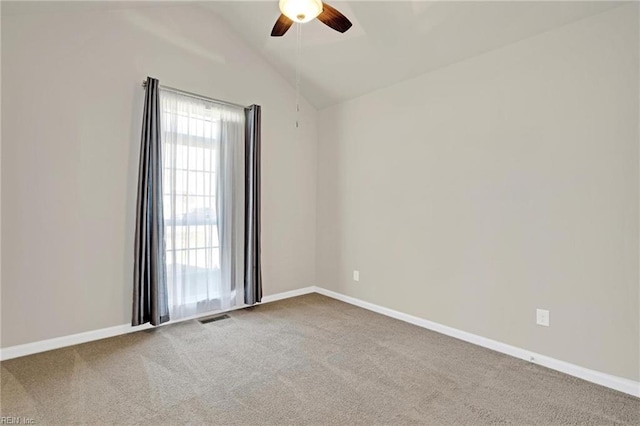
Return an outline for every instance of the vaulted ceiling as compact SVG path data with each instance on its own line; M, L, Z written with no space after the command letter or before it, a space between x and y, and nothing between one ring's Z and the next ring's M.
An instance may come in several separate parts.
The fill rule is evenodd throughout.
M419 75L516 42L627 3L612 1L528 1L520 0L498 1L465 1L451 0L429 1L353 1L327 0L330 4L340 10L353 22L353 27L343 35L315 20L302 25L301 94L319 109L338 103ZM212 1L194 2L186 1L153 1L1 2L2 14L29 13L55 13L77 10L89 11L146 7L198 7L204 14L215 13L246 43L261 55L293 85L296 77L296 28L291 28L285 36L277 38L270 37L272 26L280 13L277 0L239 1Z
M318 108L326 107L515 42L623 4L619 2L569 1L347 1L328 0L330 4L345 14L353 23L353 27L343 34L333 31L316 20L302 25L301 90L305 98ZM219 15L251 46L258 51L293 84L295 80L296 50L296 29L292 28L283 38L270 38L270 31L280 12L277 0L260 1L217 1L202 3L202 7L212 10Z

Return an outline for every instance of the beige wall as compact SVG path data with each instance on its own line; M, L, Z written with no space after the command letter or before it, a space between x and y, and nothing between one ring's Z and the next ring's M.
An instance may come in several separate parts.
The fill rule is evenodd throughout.
M130 321L136 184L143 95L141 83L147 74L160 79L162 84L243 104L260 103L263 108L263 263L264 290L267 295L315 284L315 221L316 147L315 111L306 102L303 106L302 129L295 130L295 97L290 83L277 75L265 61L237 39L213 13L197 5L169 6L123 4L124 9L91 11L102 5L82 2L64 9L32 6L29 14L7 15L3 4L2 20L2 306L2 347L124 324Z
M64 9L31 7L29 14L2 15L2 195L1 348L126 323L130 315L133 237L142 92L140 81L150 74L165 84L243 104L257 103L263 105L263 249L265 294L272 294L313 284L606 373L639 380L639 295L638 5L625 6L341 104L321 112L317 153L315 111L305 103L302 129L293 128L293 89L206 8L188 5L130 7L107 11L85 2ZM551 310L551 328L535 326L535 307ZM361 282L351 281L352 269L360 270Z
M592 369L635 380L640 379L638 158L639 121L638 4L618 8L344 103L320 112L318 152L318 285L377 304ZM535 325L535 308L550 309L550 328ZM350 279L353 269L360 270L360 282Z

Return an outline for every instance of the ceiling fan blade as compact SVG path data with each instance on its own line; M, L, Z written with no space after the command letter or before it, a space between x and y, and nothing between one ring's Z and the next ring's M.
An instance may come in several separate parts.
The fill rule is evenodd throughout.
M271 32L271 36L278 37L283 36L293 24L293 21L287 17L282 13L277 20Z
M352 25L348 18L347 18L340 12L326 3L323 3L323 11L318 15L317 19L333 29L342 33L348 30Z

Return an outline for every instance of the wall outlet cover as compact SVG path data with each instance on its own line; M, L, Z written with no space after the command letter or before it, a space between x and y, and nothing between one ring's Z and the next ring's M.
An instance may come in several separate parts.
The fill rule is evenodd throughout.
M550 314L548 310L541 309L537 309L536 312L536 321L537 325L539 325L549 327L550 323Z

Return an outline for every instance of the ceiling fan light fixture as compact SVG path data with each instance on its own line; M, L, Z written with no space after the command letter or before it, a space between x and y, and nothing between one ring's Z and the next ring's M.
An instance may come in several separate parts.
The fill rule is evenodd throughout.
M318 16L323 10L322 0L279 0L279 7L282 13L294 22L305 23L310 21Z

